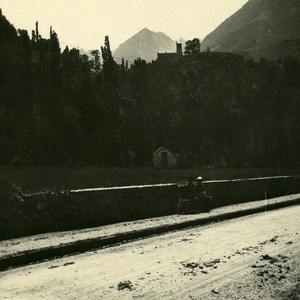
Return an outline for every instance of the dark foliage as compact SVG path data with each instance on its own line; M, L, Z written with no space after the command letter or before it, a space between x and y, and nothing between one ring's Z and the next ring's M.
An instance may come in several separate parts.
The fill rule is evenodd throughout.
M185 166L217 165L222 166L293 164L300 163L300 63L292 58L274 62L245 60L238 55L195 51L191 50L191 55L179 56L163 61L158 61L148 64L139 58L129 67L123 60L120 66L113 59L109 43L109 37L105 37L104 46L92 52L92 59L80 54L78 50L66 48L61 52L58 36L51 27L49 40L42 38L38 32L38 23L30 38L25 30L17 30L1 14L0 19L0 165L42 165L87 164L107 166L136 164L141 165L151 165L152 151L163 144L180 155L181 164Z
M200 53L201 48L200 39L198 38L193 38L195 39L186 41L186 44L184 54L190 55L191 54Z

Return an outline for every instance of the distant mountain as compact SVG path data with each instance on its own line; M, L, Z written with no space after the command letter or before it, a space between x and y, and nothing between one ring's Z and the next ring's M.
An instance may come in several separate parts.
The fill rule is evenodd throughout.
M123 43L113 52L113 56L120 58L124 57L125 60L132 62L139 57L149 62L157 58L157 52L176 52L176 42L174 41L164 33L160 32L157 33L149 30L148 28L144 28L136 34Z
M93 58L92 54L90 53L94 50L90 50L86 51L86 50L82 48L78 51L80 51L80 55L87 55L90 60ZM101 56L101 53L100 54Z
M300 59L300 0L249 0L242 8L224 22L205 38L202 44L202 49L206 49L208 45L212 51L232 52L255 58L265 57L269 59L276 59L280 57L284 57L291 55Z

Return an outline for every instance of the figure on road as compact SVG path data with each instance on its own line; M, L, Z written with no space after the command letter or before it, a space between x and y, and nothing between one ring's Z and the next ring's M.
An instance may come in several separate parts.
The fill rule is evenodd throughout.
M208 212L210 209L210 197L206 194L204 186L202 177L198 177L196 183L192 177L190 177L187 184L185 186L179 187L179 199L177 207L179 213L191 213Z

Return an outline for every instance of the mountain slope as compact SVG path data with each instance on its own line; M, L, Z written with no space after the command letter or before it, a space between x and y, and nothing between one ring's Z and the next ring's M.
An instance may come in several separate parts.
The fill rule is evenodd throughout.
M223 22L220 26L206 37L201 45L204 50L208 45L212 51L233 52L256 58L265 57L269 59L276 59L280 57L284 57L290 54L300 59L300 0L249 0L242 8L229 18Z
M123 57L130 62L132 62L138 57L139 57L149 62L157 58L157 52L176 52L176 46L175 42L169 37L165 34L161 32L156 33L146 28L144 28L136 34L123 43L113 52L113 56L121 58Z

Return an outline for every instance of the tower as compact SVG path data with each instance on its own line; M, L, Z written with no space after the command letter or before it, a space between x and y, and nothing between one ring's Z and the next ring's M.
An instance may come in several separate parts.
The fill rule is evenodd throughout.
M176 49L177 55L181 55L180 56L183 54L182 49L182 43L176 43Z

